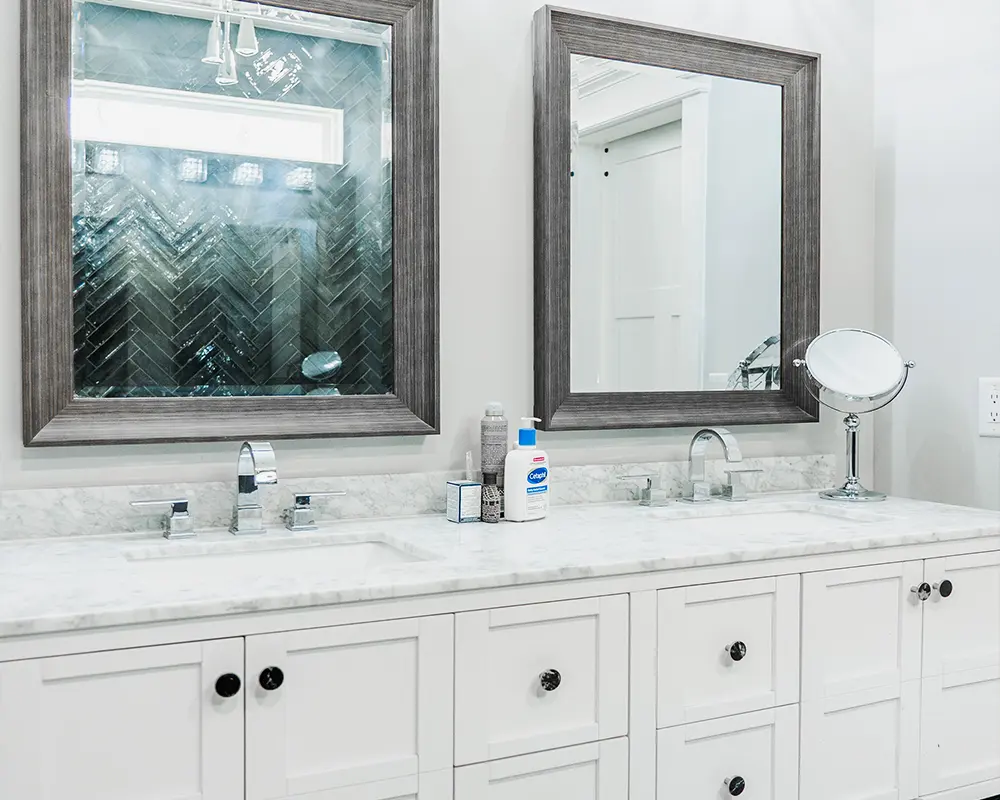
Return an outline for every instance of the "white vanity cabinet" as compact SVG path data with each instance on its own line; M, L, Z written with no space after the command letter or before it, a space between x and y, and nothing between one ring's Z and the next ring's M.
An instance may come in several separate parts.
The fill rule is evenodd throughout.
M801 789L804 797L822 800L908 800L939 795L948 800L980 800L1000 792L1000 553L990 553L863 567L808 574L803 577Z
M15 800L238 800L244 796L244 764L243 639L222 640L93 653L0 664L0 798Z

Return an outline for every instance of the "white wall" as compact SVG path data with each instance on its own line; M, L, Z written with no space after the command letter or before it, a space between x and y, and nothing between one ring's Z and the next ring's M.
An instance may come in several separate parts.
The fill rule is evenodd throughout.
M977 413L978 377L1000 375L1000 4L996 0L876 0L876 84L878 325L917 366L904 393L879 421L878 482L895 494L1000 509L1000 440L978 438Z
M286 477L436 469L457 467L478 439L478 419L487 400L502 399L512 418L528 412L532 404L532 144L531 19L541 0L444 0L440 3L441 131L442 436L432 438L278 443L279 468ZM823 57L823 325L873 325L872 5L866 0L575 0L581 9L821 52ZM18 3L0 3L0 103L6 111L0 118L0 488L231 478L235 461L234 444L41 449L25 450L20 445L18 222ZM685 457L690 431L541 435L556 464L631 459ZM750 455L816 453L840 449L839 422L828 419L825 425L745 429L738 433Z

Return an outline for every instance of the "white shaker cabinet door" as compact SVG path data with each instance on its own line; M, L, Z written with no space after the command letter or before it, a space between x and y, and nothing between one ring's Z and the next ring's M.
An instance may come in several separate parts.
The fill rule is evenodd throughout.
M451 769L438 772L388 779L365 784L344 787L327 791L322 794L322 800L453 800L453 775Z
M919 588L923 581L923 562L914 561L812 573L803 576L802 607L802 702L883 687L899 687L902 683L920 679L922 603L912 588Z
M625 800L628 796L628 740L623 738L554 750L458 768L455 772L455 800Z
M798 706L793 705L660 730L657 742L657 800L719 800L738 796L743 800L798 800Z
M793 703L798 700L799 676L799 575L777 577L661 590L658 597L657 696L657 727L665 727Z
M1000 665L1000 552L948 557L926 561L924 575L932 593L923 605L924 623L923 675L934 676Z
M0 664L0 798L16 800L244 800L244 750L243 639L224 640L114 651Z
M627 733L629 680L628 667L629 629L629 597L624 595L462 613L456 616L455 735L455 764L464 765L623 736Z
M440 616L254 636L246 640L247 704L246 716L247 800L283 800L287 798L352 798L356 795L337 791L353 787L367 799L384 800L401 796L391 781L451 768L453 700L453 617ZM381 785L387 794L373 795Z
M840 694L817 700L804 700L801 706L801 797L810 800L911 800L917 796L917 767L919 751L920 680L878 687L851 694Z
M963 796L977 800L1000 795L1000 665L978 669L927 677L922 682L920 741L920 796L927 797L942 792L981 785L982 789L973 789Z

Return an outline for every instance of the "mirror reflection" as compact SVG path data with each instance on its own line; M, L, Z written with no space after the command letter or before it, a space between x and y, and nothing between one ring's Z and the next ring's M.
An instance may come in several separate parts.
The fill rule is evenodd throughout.
M72 104L75 384L78 397L349 394L383 394L393 391L392 246L392 88L390 26L231 0L78 0L74 5Z
M698 74L573 54L571 85L572 162L571 303L571 391L576 392L771 390L780 388L782 177L782 91L780 86Z

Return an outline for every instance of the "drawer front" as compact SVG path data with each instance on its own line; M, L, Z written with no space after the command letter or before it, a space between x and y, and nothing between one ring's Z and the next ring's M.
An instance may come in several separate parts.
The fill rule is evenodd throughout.
M673 800L703 798L714 800L735 796L755 800L796 800L798 796L798 707L794 705L660 730L657 737L657 800Z
M615 596L464 613L456 616L455 663L455 764L464 765L620 736L627 732L628 694L628 596Z
M625 737L613 740L565 748L455 769L455 800L625 800L628 796L628 742Z
M1000 779L1000 665L970 671L923 678L922 685L920 739L920 795L924 796L977 784L994 783ZM997 794L992 791L974 795L978 798Z
M852 694L841 694L818 700L803 701L801 708L801 795L811 800L909 800L917 796L917 765L919 753L920 680L879 687Z
M246 637L246 726L247 800L283 800L287 798L336 797L335 791L365 785L370 793L383 786L387 797L407 796L399 787L416 783L398 780L451 768L453 675L453 617L441 616ZM277 687L273 680L265 688L264 671L280 669L283 679Z
M657 694L657 727L661 728L794 703L798 700L799 662L799 576L790 576L662 590L658 597Z
M920 677L922 604L909 589L923 583L924 563L917 561L820 572L802 576L802 702L885 687L895 687Z
M923 675L934 676L1000 665L1000 552L985 553L928 560L925 564L925 580L934 588L929 598L923 604L924 624ZM950 582L948 597L943 596L940 587L946 581Z

